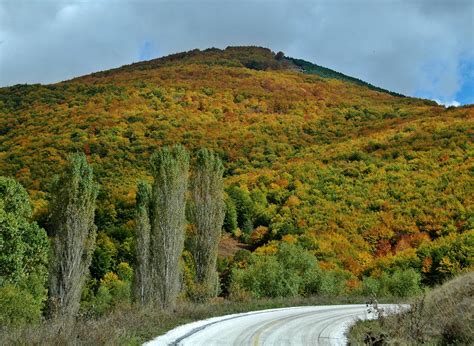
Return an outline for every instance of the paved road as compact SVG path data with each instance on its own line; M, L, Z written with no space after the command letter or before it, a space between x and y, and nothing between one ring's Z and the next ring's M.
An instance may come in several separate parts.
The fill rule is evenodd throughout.
M369 313L366 305L333 305L329 306L320 306L300 307L266 310L218 317L192 323L176 328L146 344L147 346L176 345L209 346L218 345L346 345L346 339L344 334L348 326L358 318L364 319L373 318L373 313ZM394 306L382 306L389 309Z

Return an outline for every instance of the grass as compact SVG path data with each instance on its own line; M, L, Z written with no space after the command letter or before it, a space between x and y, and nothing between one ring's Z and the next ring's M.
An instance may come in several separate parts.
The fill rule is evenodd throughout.
M282 307L296 306L342 304L365 303L366 297L338 297L316 296L305 298L301 297L235 301L224 299L216 299L204 304L195 304L187 302L181 302L172 310L166 311L150 308L141 308L131 305L124 305L109 314L96 318L79 318L71 328L65 328L59 324L45 321L42 324L15 329L6 329L0 330L0 345L22 345L26 344L45 345L138 345L166 332L179 325L216 316L249 311Z
M418 344L441 345L474 345L474 271L455 278L436 288L424 295L413 300L410 309L402 313L390 316L381 315L377 321L361 321L355 324L348 333L348 338L351 345L413 345Z

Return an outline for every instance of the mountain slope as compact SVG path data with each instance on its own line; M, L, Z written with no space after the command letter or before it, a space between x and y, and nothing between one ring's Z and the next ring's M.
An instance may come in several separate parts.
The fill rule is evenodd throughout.
M110 259L105 265L96 257L92 275L99 278L122 262L134 262L132 249L134 193L137 179L149 179L147 168L149 155L159 146L182 143L191 150L204 146L216 150L225 161L228 193L237 209L239 230L226 227L259 253L272 253L279 241L296 242L314 253L323 268L339 270L348 275L348 287L356 287L361 277L408 267L415 267L429 284L472 264L473 194L473 107L444 108L431 101L399 96L297 59L283 58L266 49L255 47L235 47L222 50L192 51L89 75L51 85L21 85L0 89L0 174L16 177L29 191L34 201L36 218L47 226L45 214L49 189L54 173L59 171L68 152L85 151L102 186L96 221L100 231L98 247L108 252Z

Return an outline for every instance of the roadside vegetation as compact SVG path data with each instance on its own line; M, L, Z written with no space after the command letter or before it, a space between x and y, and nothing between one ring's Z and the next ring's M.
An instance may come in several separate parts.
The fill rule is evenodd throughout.
M360 321L352 327L348 334L350 345L413 345L418 344L441 345L474 345L474 271L459 276L410 301L410 307L404 312L393 315L387 315L381 312L378 319L373 321Z
M75 323L68 329L60 329L61 324L47 321L18 328L3 329L0 335L0 344L5 345L31 344L40 345L63 345L67 344L82 345L139 345L154 338L179 325L212 317L257 310L296 306L365 303L365 297L345 296L341 297L321 296L313 297L289 297L236 300L217 298L201 303L194 303L187 300L178 302L173 309L162 310L151 306L147 307L128 303L123 303L104 315L91 317L86 314L79 315ZM381 302L393 302L393 299L388 299Z

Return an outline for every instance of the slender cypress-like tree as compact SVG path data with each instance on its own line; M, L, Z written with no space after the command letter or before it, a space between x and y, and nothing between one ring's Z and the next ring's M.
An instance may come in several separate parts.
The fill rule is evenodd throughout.
M224 168L220 159L215 153L206 149L201 149L197 154L195 168L191 180L191 202L189 208L192 220L195 226L195 233L193 238L191 251L195 260L196 270L196 282L211 296L215 296L218 291L218 280L216 267L218 247L225 214L225 208L223 182L223 176Z
M179 261L183 251L186 220L185 214L186 206L186 196L188 185L189 163L189 154L183 146L178 145L171 148L163 148L152 156L151 161L152 173L154 180L150 194L145 187L139 187L137 198L137 255L138 263L137 272L139 276L136 282L135 299L142 303L154 302L164 308L173 307L180 289L180 266Z
M186 208L186 195L188 186L189 164L189 154L183 146L177 145L170 149L164 148L152 156L152 169L154 180L152 191L152 214L151 243L152 277L155 288L155 297L164 308L173 306L180 289L179 279L180 275L180 268L179 261L183 252L186 220L185 212Z
M93 179L93 170L88 164L84 154L73 154L68 159L68 163L64 172L56 183L52 194L51 213L51 223L53 236L52 257L49 284L49 312L51 318L61 317L65 322L74 318L79 309L81 292L86 279L95 245L96 229L94 223L95 203L98 192L98 186Z
M143 305L148 304L151 300L153 291L150 267L150 234L151 230L150 211L150 206L151 190L148 184L144 182L140 182L137 187L136 204L136 250L137 266L134 277L134 296L136 301Z

